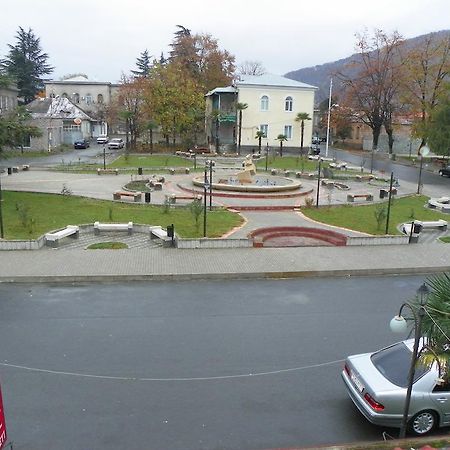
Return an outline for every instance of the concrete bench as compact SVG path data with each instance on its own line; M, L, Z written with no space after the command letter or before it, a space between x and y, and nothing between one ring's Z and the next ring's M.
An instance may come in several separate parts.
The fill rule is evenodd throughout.
M24 164L26 165L22 165L22 170L24 171L28 171L30 167L30 165Z
M101 230L102 231L127 231L129 235L131 235L133 230L133 224L132 222L124 223L101 223L97 221L95 222L94 223L94 233L95 235L99 235Z
M97 169L97 173L98 175L105 174L113 174L118 175L118 169L104 169L99 168Z
M154 190L162 190L163 185L162 182L149 182L151 188L152 186Z
M198 200L202 200L202 196L200 195L184 195L170 194L166 194L166 201L173 204L178 200L193 200L191 201Z
M372 175L356 175L355 180L361 182L366 181L370 181L374 179L376 177Z
M183 173L188 174L190 173L190 169L188 168L169 168L169 172L172 176L173 175L177 173Z
M173 241L172 237L169 237L166 230L159 226L152 226L154 227L150 227L150 238L151 240L156 239L160 239L163 243L163 247L167 247L172 246L172 241Z
M136 202L141 201L142 197L142 193L140 192L120 191L115 191L113 194L113 199L116 200L121 200L122 197L133 197L134 202Z
M438 228L442 230L440 231L444 231L447 229L448 223L447 221L440 219L436 221L422 221L416 220L412 222L414 223L404 223L401 227L402 232L408 235L411 233L411 229L413 225L419 225L419 230L434 229Z
M371 194L348 194L347 197L347 201L352 202L353 202L357 199L363 199L366 201L373 201L373 195Z
M78 238L79 236L79 226L69 225L65 228L51 233L46 233L44 237L46 245L56 248L59 244L60 240L67 237Z

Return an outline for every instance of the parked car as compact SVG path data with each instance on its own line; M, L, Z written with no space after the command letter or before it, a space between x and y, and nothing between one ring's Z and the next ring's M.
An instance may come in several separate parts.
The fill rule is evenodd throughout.
M392 345L376 352L355 355L347 357L342 373L342 377L350 397L360 412L373 424L390 427L400 427L403 413L408 381L408 376L412 355L414 340L410 339ZM418 363L416 367L409 411L408 430L417 435L424 435L437 427L450 426L450 384L447 382L440 384L439 373L436 363L429 367ZM421 340L420 346L424 345Z
M85 149L91 146L88 140L86 139L82 139L74 142L74 149Z
M439 175L441 176L445 176L450 177L450 166L446 166L448 167L445 167L439 170Z
M312 142L313 146L315 144L319 144L321 142L319 137L317 136L313 136L312 138Z
M123 139L119 138L113 138L108 144L108 149L119 149L124 147L124 143Z
M326 143L327 142L327 138L325 137L321 137L320 140L321 143Z
M320 149L319 145L315 144L317 145L312 145L311 150L311 152L310 153L314 155L319 155L321 150Z
M109 142L109 139L107 135L99 135L97 138L97 144L105 144Z

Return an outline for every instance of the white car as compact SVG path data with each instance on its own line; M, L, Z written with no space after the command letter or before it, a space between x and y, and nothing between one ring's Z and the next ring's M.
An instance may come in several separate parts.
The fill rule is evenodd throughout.
M109 142L109 139L107 135L99 135L97 138L97 143L100 144L105 144Z
M120 149L124 147L124 143L123 139L119 138L113 138L108 144L108 149Z

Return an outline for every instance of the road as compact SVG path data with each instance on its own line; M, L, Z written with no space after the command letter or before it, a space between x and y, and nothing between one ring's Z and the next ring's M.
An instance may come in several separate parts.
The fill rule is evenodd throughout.
M370 425L357 411L347 396L339 376L345 355L373 350L399 339L388 331L388 323L403 301L412 298L423 277L380 278L313 279L246 281L52 285L0 284L0 374L9 437L17 449L63 449L238 450L320 445L381 439L382 428Z

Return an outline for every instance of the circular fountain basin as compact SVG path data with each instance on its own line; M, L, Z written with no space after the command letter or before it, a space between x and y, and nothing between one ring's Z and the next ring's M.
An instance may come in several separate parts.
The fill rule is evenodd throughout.
M290 191L298 189L302 186L301 182L284 177L269 175L253 175L251 183L241 183L236 176L215 174L215 181L213 178L212 188L218 190L238 192L249 192L258 193L279 192ZM204 184L204 180L203 176L198 176L193 178L193 184L203 188Z

